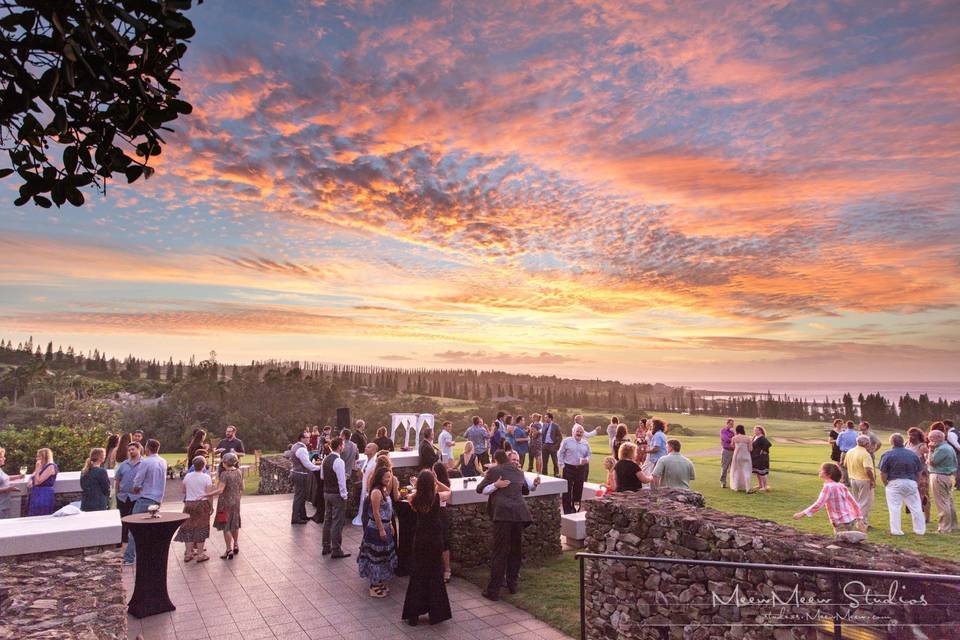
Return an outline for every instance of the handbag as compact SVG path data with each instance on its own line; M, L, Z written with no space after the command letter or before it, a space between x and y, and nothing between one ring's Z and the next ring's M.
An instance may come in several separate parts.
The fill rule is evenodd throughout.
M215 513L214 523L224 525L227 523L227 511L217 511L216 515Z

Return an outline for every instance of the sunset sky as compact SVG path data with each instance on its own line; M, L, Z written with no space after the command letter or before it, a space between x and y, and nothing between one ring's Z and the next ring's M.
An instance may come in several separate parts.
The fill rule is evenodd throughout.
M730 380L958 380L960 373L960 2L938 2L395 2L227 2L211 0L188 12L198 30L183 64L182 82L195 113L179 121L149 183L110 184L106 198L90 194L83 209L16 208L14 180L0 181L0 337L39 340L151 357L203 357L213 348L227 362L276 357L404 367L465 367L641 381Z

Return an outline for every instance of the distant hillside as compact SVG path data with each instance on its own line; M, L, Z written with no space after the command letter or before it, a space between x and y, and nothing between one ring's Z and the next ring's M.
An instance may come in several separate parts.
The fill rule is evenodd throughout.
M711 392L653 383L624 383L616 380L578 379L465 369L412 369L276 360L254 361L248 364L218 362L213 351L205 361L144 360L131 354L121 359L95 349L84 354L70 346L38 345L31 340L17 345L0 339L0 401L11 407L36 409L53 408L60 398L110 400L119 405L163 413L177 403L179 414L162 418L188 429L188 423L211 424L230 419L230 411L262 412L235 396L241 392L261 399L261 404L274 406L280 396L289 406L276 406L263 420L276 422L275 414L298 415L297 419L311 423L328 420L337 406L366 407L373 415L420 397L452 415L456 404L444 408L445 400L460 401L461 406L512 407L525 411L574 410L624 416L661 411L734 417L815 420L864 418L879 426L904 427L935 419L960 417L960 402L932 401L922 394L918 399L906 395L893 402L877 394L856 398L846 395L840 403L767 395L735 395L719 399ZM165 401L143 402L163 397Z

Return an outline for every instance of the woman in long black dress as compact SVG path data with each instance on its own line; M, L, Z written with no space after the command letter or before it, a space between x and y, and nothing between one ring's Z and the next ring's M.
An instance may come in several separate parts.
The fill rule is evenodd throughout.
M452 618L449 601L443 577L443 541L441 535L441 500L449 500L450 488L438 483L432 471L423 469L417 477L415 490L410 500L411 507L417 518L413 544L411 571L403 608L402 617L412 626L416 626L421 615L427 614L431 625Z
M765 493L768 489L768 479L770 463L770 457L769 452L772 444L766 436L765 429L760 425L756 425L754 429L754 438L751 453L752 472L757 476L759 485L757 490Z
M444 582L449 584L451 577L450 552L450 518L445 499L441 499L441 535L443 542L443 548ZM450 477L443 462L438 462L434 464L433 470L439 486L450 486Z

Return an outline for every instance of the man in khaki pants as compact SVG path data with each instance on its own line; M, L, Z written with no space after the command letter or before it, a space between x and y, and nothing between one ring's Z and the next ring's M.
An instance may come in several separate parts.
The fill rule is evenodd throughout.
M957 516L952 494L954 486L954 476L957 471L957 455L952 446L945 441L945 433L935 430L929 433L930 452L928 454L928 465L930 476L930 489L939 513L938 533L948 533L958 528Z
M856 438L856 446L845 454L843 458L843 464L847 471L850 482L850 492L858 504L861 510L863 523L867 525L870 510L874 501L874 495L876 482L873 459L869 449L871 442L870 436L861 435Z

